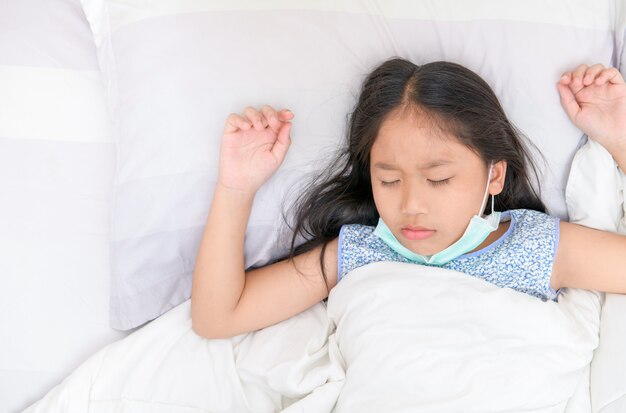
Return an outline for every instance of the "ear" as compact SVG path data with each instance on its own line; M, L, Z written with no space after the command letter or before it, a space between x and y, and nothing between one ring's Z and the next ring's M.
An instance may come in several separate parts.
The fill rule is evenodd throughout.
M501 193L503 189L505 182L505 178L506 174L507 164L505 160L500 160L502 161L494 162L493 166L490 183L489 184L489 195L497 195Z

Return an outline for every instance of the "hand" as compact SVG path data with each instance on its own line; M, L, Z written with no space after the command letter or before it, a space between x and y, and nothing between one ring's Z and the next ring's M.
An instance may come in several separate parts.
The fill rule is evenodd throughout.
M601 64L596 64L590 67L584 64L579 66L572 72L565 72L557 84L562 106L574 124L592 139L604 146L609 152L615 156L617 152L624 152L626 148L626 85L618 70L614 68L606 68Z
M264 184L283 162L291 142L289 134L291 127L290 120L294 117L293 113L285 109L277 112L271 107L266 105L259 111L251 107L246 108L243 115L231 114L227 118L221 143L218 184L229 189L249 193L254 193Z

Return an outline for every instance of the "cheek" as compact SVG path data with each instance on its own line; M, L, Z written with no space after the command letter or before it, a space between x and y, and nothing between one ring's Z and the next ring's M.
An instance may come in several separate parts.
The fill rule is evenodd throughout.
M382 188L379 186L372 188L373 197L375 206L378 213L383 220L388 223L392 223L395 216L397 216L399 207L398 192L397 190L390 190L387 188Z
M385 210L386 204L385 200L388 200L388 197L383 196L382 192L378 186L373 186L372 188L372 192L375 206L380 215L381 210Z
M431 191L429 199L429 203L433 224L438 226L441 236L445 238L445 242L452 242L459 238L466 229L472 216L478 212L481 200L479 195L476 190L468 189L468 185L464 185L459 182L458 185L452 185L445 189Z
M482 200L481 196L476 192L468 191L464 191L459 193L446 205L442 205L441 208L447 208L447 217L443 218L448 220L448 226L450 235L454 238L460 237L466 229L472 217L478 213Z

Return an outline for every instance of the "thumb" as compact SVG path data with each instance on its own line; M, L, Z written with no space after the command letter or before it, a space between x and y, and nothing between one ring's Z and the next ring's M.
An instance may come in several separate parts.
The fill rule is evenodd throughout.
M282 162L285 157L291 142L290 133L291 128L292 124L289 122L284 122L281 127L278 133L277 138L272 148L271 152L278 161Z
M560 102L565 111L573 122L574 120L581 109L574 95L569 86L565 85L561 83L558 83L557 86L560 96Z

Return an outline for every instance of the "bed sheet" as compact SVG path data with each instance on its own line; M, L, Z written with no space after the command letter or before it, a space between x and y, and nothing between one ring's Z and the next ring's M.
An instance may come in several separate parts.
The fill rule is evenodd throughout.
M108 250L110 191L114 161L114 147L102 92L102 84L91 32L77 0L5 0L0 2L0 249L0 413L16 413L42 397L81 363L102 347L127 335L109 328L109 257Z
M330 293L327 307L322 302L295 316L261 330L225 339L204 339L192 332L189 300L132 334L100 350L42 399L22 413L97 413L131 411L135 413L263 413L400 412L416 410L445 413L527 412L540 413L589 413L589 405L573 397L580 383L587 383L588 366L597 345L600 310L599 294L582 290L565 290L557 302L547 302L513 290L500 288L483 280L453 271L398 262L381 262L355 269Z
M39 399L97 351L135 331L121 332L109 329L109 238L110 185L113 174L115 149L101 92L102 86L90 31L77 0L7 0L0 3L0 191L3 200L0 204L0 271L2 283L0 289L0 412L17 412ZM571 412L582 413L588 400L581 396L569 405L581 406Z

